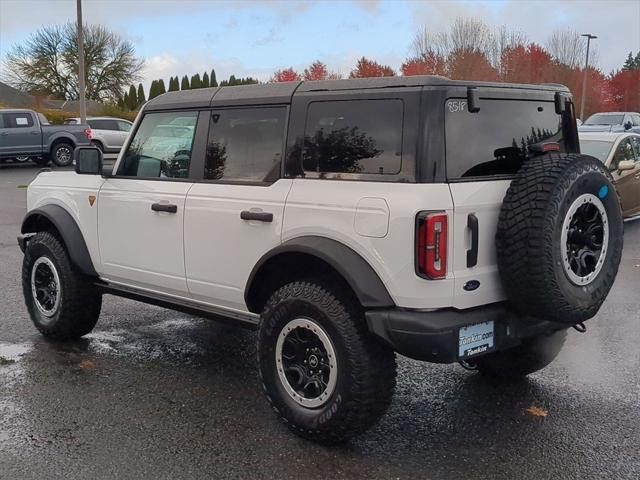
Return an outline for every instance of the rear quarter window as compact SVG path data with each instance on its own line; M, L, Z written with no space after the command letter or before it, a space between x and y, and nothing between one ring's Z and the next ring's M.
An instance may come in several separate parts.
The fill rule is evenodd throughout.
M394 175L400 172L402 159L403 101L398 99L380 99L378 100L346 100L313 102L308 106L304 142L303 167L306 172L325 173Z
M560 146L560 151L568 151L563 132L562 116L556 113L554 102L523 100L481 99L478 112L470 113L466 107L466 99L448 99L445 104L446 163L448 179L467 179L477 177L489 177L515 174L527 157L529 145L544 142L557 142Z

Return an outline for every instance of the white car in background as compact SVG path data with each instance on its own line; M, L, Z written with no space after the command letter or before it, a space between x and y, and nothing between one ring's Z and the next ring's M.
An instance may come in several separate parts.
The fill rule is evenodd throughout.
M640 134L632 133L613 133L579 132L581 153L595 157L602 161L612 174L620 199L623 216L627 218L640 214Z
M132 122L122 119L110 117L88 117L86 123L91 127L92 133L92 144L97 147L105 153L119 153L132 127ZM64 123L67 124L81 124L80 118L67 118Z

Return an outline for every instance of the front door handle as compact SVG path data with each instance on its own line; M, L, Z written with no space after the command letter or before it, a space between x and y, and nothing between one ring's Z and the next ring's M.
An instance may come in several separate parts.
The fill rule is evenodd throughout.
M248 221L252 220L264 222L269 223L273 221L273 214L268 212L248 211L246 210L241 212L240 217L242 220L246 220Z
M467 267L469 268L473 267L477 265L478 255L479 233L479 224L477 216L472 213L468 215L467 226L470 230L471 234L471 249L467 250Z
M155 203L151 205L151 210L157 212L177 213L178 207L174 204L169 204Z

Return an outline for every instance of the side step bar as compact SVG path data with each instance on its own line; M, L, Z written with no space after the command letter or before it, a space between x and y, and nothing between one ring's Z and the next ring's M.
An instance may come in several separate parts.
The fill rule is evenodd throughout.
M259 315L251 313L246 313L208 305L195 302L158 293L117 284L107 283L99 281L95 283L102 293L127 298L154 305L213 320L232 324L253 330L257 329L259 321Z

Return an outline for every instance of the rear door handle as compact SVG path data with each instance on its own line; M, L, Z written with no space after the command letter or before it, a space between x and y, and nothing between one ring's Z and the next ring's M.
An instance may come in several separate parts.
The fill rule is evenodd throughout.
M473 267L477 265L478 254L479 234L479 224L477 216L472 213L468 215L467 222L467 226L470 230L471 234L471 249L467 250L467 267L469 268Z
M266 212L248 211L246 210L241 212L240 217L242 220L246 220L248 221L252 220L264 222L269 223L273 221L273 213Z
M151 205L151 210L157 212L177 213L178 207L174 204L169 204L155 203Z

